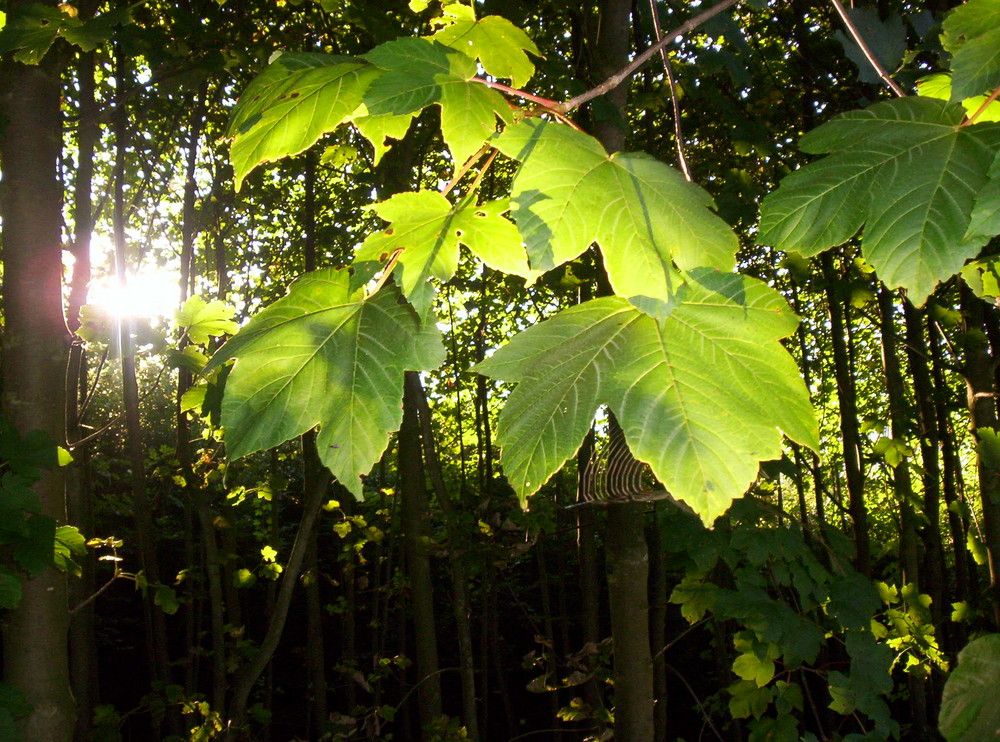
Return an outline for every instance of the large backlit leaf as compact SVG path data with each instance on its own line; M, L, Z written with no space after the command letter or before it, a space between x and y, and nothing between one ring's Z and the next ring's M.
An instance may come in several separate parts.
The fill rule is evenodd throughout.
M525 242L532 268L544 272L578 256L596 241L601 247L608 276L616 293L652 315L664 317L681 282L677 267L683 270L706 266L728 271L733 265L738 240L726 224L709 210L713 202L705 191L689 183L674 169L644 154L618 153L609 157L596 139L565 126L531 119L510 127L497 140L497 148L523 163L513 183L512 213Z
M796 366L778 340L794 331L798 320L776 292L752 278L700 270L700 282L691 280L679 306L661 324L619 297L600 298L567 310L521 333L474 370L492 377L518 383L501 412L498 434L505 474L522 500L538 490L577 450L599 406L605 404L616 414L634 456L647 463L669 492L686 502L709 524L756 478L759 462L782 456L782 432L801 444L818 447L817 429L807 393Z
M1000 0L969 0L951 13L944 21L942 40L946 49L953 54L952 66L953 78L952 101L988 92L1000 85Z
M762 203L761 240L808 256L848 241L864 226L861 250L887 286L907 288L914 302L921 304L939 282L959 271L964 261L977 253L986 236L965 240L973 205L980 190L985 186L994 148L1000 145L1000 124L990 123L960 127L965 114L961 106L933 99L911 97L881 103L837 117L804 136L799 147L808 153L833 153L790 174Z
M979 742L983 740L995 739L1000 728L1000 707L996 702L996 690L1000 681L1000 634L989 634L973 641L959 653L958 664L945 684L939 720L940 731L948 742Z
M238 189L247 174L260 164L304 151L324 134L333 130L347 119L361 104L365 90L380 73L379 69L361 60L315 53L307 54L282 54L253 81L241 96L231 115L229 131L233 137L231 156Z
M477 70L475 60L462 53L436 42L421 38L405 38L383 44L365 55L365 59L384 70L365 95L364 103L370 115L402 115L414 113L431 104L438 103L441 108L441 131L456 163L460 164L482 147L485 141L495 133L497 120L511 121L510 107L499 93L473 80Z
M258 314L213 357L207 372L233 357L237 360L227 380L221 415L229 454L234 458L275 446L318 426L317 446L321 460L345 486L360 497L362 491L359 476L367 473L385 450L390 433L400 426L403 372L436 368L445 355L436 328L421 325L411 307L399 301L399 292L390 286L369 299L351 289L347 270L326 269L307 274L292 284L288 294Z
M389 228L368 237L356 254L357 261L375 260L384 262L397 250L401 251L398 259L402 270L400 281L404 293L420 316L425 316L431 308L434 291L430 278L446 281L451 279L458 267L459 243L466 245L492 267L527 277L530 273L519 235L515 226L501 215L508 209L506 200L477 206L472 203L455 207L441 194L433 191L399 193L386 201L372 207L380 217L390 223Z
M473 59L479 59L485 71L491 76L510 79L516 88L528 81L534 72L534 66L525 52L540 56L539 50L525 32L501 16L488 16L476 21L472 7L456 4L445 7L443 20L448 23L431 37L440 43L458 50Z

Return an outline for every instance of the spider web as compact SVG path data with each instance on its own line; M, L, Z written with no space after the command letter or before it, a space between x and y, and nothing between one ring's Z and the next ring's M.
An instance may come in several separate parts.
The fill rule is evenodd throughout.
M579 496L580 504L634 501L648 501L671 498L653 475L649 465L639 461L632 455L620 425L609 410L608 416L609 422L607 436L595 443L580 476Z

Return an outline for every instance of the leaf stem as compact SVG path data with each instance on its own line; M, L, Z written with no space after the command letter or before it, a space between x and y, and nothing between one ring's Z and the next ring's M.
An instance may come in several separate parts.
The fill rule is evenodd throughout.
M453 177L440 191L441 195L446 195L452 191L458 183L478 160L492 147L489 143L485 143L479 150L465 161L456 171Z
M375 296L388 279L398 262L399 257L406 248L400 247L395 249L390 258L377 283L369 295L370 296Z
M688 183L693 181L684 151L683 136L681 125L681 115L676 86L666 49L662 46L659 51L664 70L668 81L672 105L676 147L679 167ZM654 31L657 42L663 37L656 8L656 0L649 0L649 4L653 22Z
M880 77L898 97L907 97L906 93L891 77L875 56L865 41L857 27L849 16L840 0L831 0L832 4L852 38L861 50L865 57Z
M588 101L600 96L615 88L645 64L665 46L684 34L692 30L724 10L736 4L737 0L721 0L723 1L695 16L661 38L639 55L628 65L600 84L589 90L564 102L555 104L551 110L560 113L569 113Z
M1000 85L994 89L978 109L959 126L963 127L973 124L998 97L1000 97Z
M561 104L555 101L531 94L525 91L508 86L497 82L476 77L471 80L477 82L486 86L517 97L534 102L548 109L557 110Z

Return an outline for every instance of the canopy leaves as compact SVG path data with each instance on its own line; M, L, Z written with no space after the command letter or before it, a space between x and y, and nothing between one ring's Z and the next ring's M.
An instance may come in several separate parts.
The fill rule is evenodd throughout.
M818 433L809 398L794 362L777 340L794 331L798 321L779 294L755 279L703 270L685 289L683 301L661 324L619 297L608 297L580 304L521 333L473 370L489 376L518 383L501 412L498 433L505 473L522 501L539 489L578 449L600 405L607 405L617 417L634 456L649 465L668 492L689 504L708 524L725 511L733 499L742 495L758 473L758 462L782 456L782 432L801 444L818 447Z
M315 53L305 54L282 54L248 86L231 113L229 131L232 138L231 157L238 189L248 173L260 164L304 151L323 135L343 123L360 105L366 89L380 71L361 60Z
M400 280L403 292L422 318L431 310L434 289L428 279L450 280L457 270L459 258L459 243L466 245L485 262L496 269L526 277L531 275L516 226L501 215L509 208L506 200L479 205L464 203L454 207L442 194L432 191L399 193L386 201L371 207L380 217L391 223L388 229L370 235L355 254L356 261L385 261L400 249L398 261L402 268Z
M442 22L446 24L432 36L434 40L459 51L473 59L478 59L487 73L494 77L510 79L515 88L522 85L534 74L534 66L525 52L541 56L536 46L526 33L501 16L488 16L476 21L471 7L460 5L445 6Z
M513 216L524 239L532 269L544 271L577 257L595 241L600 245L611 284L618 295L626 297L642 310L663 318L669 311L669 302L682 282L677 268L710 267L731 270L738 241L727 225L709 210L713 200L705 191L685 181L676 170L640 152L608 155L596 139L566 126L531 119L507 128L495 145L505 154L522 162L512 189Z
M862 252L886 285L906 288L915 303L922 303L938 283L959 271L964 261L974 256L990 235L967 234L976 197L987 183L993 148L1000 144L1000 124L990 123L962 127L963 107L933 99L910 97L875 104L867 109L845 113L803 136L800 149L813 154L831 153L825 158L808 164L784 179L778 189L763 200L759 238L776 246L808 256L849 240L863 227Z
M951 100L955 101L988 92L1000 85L1000 0L970 0L952 12L944 22L942 41L946 50L952 53L953 85Z
M477 70L475 60L438 42L420 38L405 38L383 44L365 55L366 59L384 70L383 74L374 82L365 97L365 105L370 115L401 115L414 113L433 103L440 104L442 134L456 163L460 164L482 147L483 143L495 133L497 119L511 121L510 108L500 94L473 80Z
M293 282L287 295L259 313L217 352L205 370L209 372L230 358L237 359L226 384L221 416L229 455L234 458L275 446L319 426L317 445L320 459L349 490L361 497L360 476L367 473L385 450L389 434L400 426L403 372L430 369L440 365L445 354L436 328L420 323L410 306L400 302L399 292L390 286L369 299L351 288L348 270L323 269L306 275Z

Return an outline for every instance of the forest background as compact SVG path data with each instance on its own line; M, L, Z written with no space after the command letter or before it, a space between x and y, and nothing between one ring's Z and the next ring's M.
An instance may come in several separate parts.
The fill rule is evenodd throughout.
M0 740L307 739L933 740L984 740L996 731L1000 462L997 416L1000 172L1000 2L936 3L683 3L637 0L447 3L339 0L33 3L7 0L2 17L3 419L0 423L0 601L4 629Z

